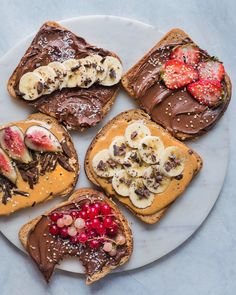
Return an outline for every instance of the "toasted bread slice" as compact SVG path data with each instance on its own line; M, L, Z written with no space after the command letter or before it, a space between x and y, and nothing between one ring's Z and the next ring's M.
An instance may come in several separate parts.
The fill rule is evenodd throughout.
M2 189L0 193L0 215L8 215L16 211L24 208L33 206L41 202L44 202L52 198L68 196L72 191L76 184L80 169L77 154L72 141L71 137L65 128L54 119L41 113L36 113L31 115L25 120L11 123L0 127L0 130L10 126L16 126L20 129L24 136L27 129L32 126L39 126L48 129L58 140L63 148L63 152L57 153L43 153L30 150L32 158L30 162L25 164L21 162L11 159L11 160L16 168L17 179L14 185L6 178L0 176L1 181L0 184ZM64 163L60 161L66 161Z
M202 166L202 161L200 156L195 152L191 150L185 145L171 136L170 134L157 124L150 120L150 118L144 111L138 110L130 110L120 114L114 118L104 127L98 133L91 143L86 155L85 162L85 171L88 178L92 183L104 189L106 193L112 197L116 198L130 210L139 218L146 223L155 223L159 221L169 207L175 200L186 188L194 176L198 173ZM183 179L178 180L173 180L172 189L167 189L166 193L156 194L155 197L157 201L155 204L143 209L136 208L129 199L128 197L123 197L116 193L112 186L111 182L106 180L107 179L98 176L93 169L92 164L92 160L98 151L104 149L108 148L114 137L119 136L123 136L125 128L131 123L136 121L141 121L152 130L155 130L155 136L159 136L166 144L166 146L176 146L181 148L188 156L187 167L190 176L185 179L187 172L183 174ZM163 200L158 203L158 200ZM182 189L179 189L180 185Z
M140 68L144 68L148 62L152 63L151 57L159 50L160 51L169 46L170 50L176 46L183 45L189 43L197 45L194 42L182 29L175 28L170 31L148 52L133 66L122 76L122 85L131 97L135 99L140 107L148 113L155 122L161 125L173 134L172 135L181 140L185 140L192 139L204 134L215 125L215 123L219 120L226 110L230 101L232 89L230 78L226 72L222 81L224 92L224 101L209 114L209 118L207 117L205 122L199 122L205 126L200 126L198 130L191 129L194 125L196 117L189 116L187 124L184 119L186 126L182 126L176 125L174 129L168 122L173 114L173 121L175 118L175 113L171 114L172 109L171 104L173 104L169 99L170 95L173 95L173 91L170 90L166 93L158 88L154 90L155 81L159 81L158 77L161 67L160 65L154 65L159 67L156 72L153 81L145 82L142 94L134 90L134 79L136 79L139 75ZM189 94L187 103L194 103L194 107L188 109L185 109L184 112L192 114L194 108L198 108L198 103ZM185 99L181 99L182 92L175 97L181 101L174 101L174 105L183 103ZM205 59L211 58L206 51L200 50ZM209 109L202 106L200 108L201 116ZM161 61L161 64L168 60L169 56L167 53L163 61ZM167 119L160 119L160 115L166 113ZM167 89L163 83L161 83L162 88ZM165 100L167 104L163 104ZM137 84L135 87L140 87Z
M34 219L23 226L20 231L19 234L20 241L27 251L29 251L28 244L28 239L31 232L34 231L35 227L40 220L43 216L47 216L53 211L58 208L59 208L75 203L79 203L80 199L84 197L88 199L93 198L94 194L98 197L100 201L105 201L112 209L115 213L116 218L118 219L123 229L123 233L126 239L126 251L124 256L122 257L117 265L108 264L103 266L100 270L96 271L91 275L87 275L86 280L86 284L90 284L104 277L114 269L127 262L132 254L133 248L133 241L132 234L131 230L127 221L113 201L107 197L102 193L93 189L87 188L83 188L76 190L66 202L61 203L55 207L53 209ZM47 276L44 268L45 266L42 261L36 261L35 259L37 265L44 275L46 280L49 281L51 275L53 271L56 264L56 262L50 271L50 275Z
M33 101L25 101L16 91L19 83L19 79L25 72L32 71L39 65L46 65L51 61L57 61L56 56L61 63L68 58L82 58L89 54L100 54L103 56L112 56L120 59L115 53L107 50L96 47L88 43L82 38L77 36L61 25L55 22L49 21L43 24L19 63L9 79L7 86L8 91L11 97L18 99L34 107L39 111L55 118L69 129L78 130L82 131L99 123L108 112L113 104L119 89L119 83L113 86L107 87L99 85L94 85L87 89L75 88L65 88L43 96ZM58 43L52 43L42 44L44 37L50 34L54 38L58 38ZM72 46L69 41L65 48L60 48L59 45L63 38L63 32L72 42ZM35 57L35 50L39 55L43 53L43 60L40 60L41 57ZM51 58L50 51L53 46L55 55ZM57 51L62 53L57 56ZM65 52L60 52L64 50Z

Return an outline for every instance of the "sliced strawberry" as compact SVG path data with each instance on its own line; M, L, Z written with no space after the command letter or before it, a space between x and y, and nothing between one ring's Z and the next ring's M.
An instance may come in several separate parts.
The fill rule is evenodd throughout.
M210 61L200 63L198 68L199 70L199 75L200 79L216 80L221 81L223 78L225 72L223 64L215 60L208 60Z
M162 71L162 77L164 81L166 86L170 89L177 89L183 87L192 82L198 79L198 73L192 66L188 65L183 62L176 59L174 59L167 61L164 65Z
M180 46L174 48L171 54L171 59L177 59L186 63L190 65L195 66L198 64L200 57L200 53L199 49L196 45L189 43L191 44L188 44Z
M220 82L216 80L199 80L199 81L192 83L187 86L187 90L191 93L193 97L201 103L206 105L212 107L216 106L224 100L222 100L223 96L223 90L222 86Z

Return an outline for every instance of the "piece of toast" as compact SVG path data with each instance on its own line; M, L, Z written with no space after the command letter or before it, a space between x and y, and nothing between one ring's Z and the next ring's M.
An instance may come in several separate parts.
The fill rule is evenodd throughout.
M47 169L42 173L42 164L41 160L46 159L48 154L50 159L50 154L37 152L34 152L33 160L23 167L22 164L11 159L17 168L17 181L15 186L11 187L11 197L4 196L6 192L6 186L7 184L11 186L10 182L5 178L3 178L3 187L0 193L0 215L8 215L24 208L33 206L38 203L47 201L52 198L69 196L76 184L80 170L77 154L73 144L72 139L66 128L61 125L53 118L41 113L36 113L28 116L26 120L10 123L0 127L1 130L9 126L18 126L23 133L31 126L41 126L49 129L57 138L62 143L66 144L68 156L62 152L63 159L65 159L70 167L66 168L62 167L63 163L60 165L58 159L54 169L50 171L50 163ZM33 174L38 173L38 179L36 183L30 184L30 180L27 181L27 176L29 172ZM16 190L21 192L25 192L28 196L12 193ZM29 166L36 161L37 172L35 172L34 167ZM39 157L35 160L34 156ZM43 164L47 165L45 160ZM6 197L5 204L3 201Z
M151 121L149 116L144 111L140 110L129 110L118 115L110 121L101 129L91 143L87 151L85 159L85 171L88 178L92 183L104 189L106 193L117 199L127 207L134 214L139 218L146 223L152 224L158 222L162 218L166 211L174 201L179 195L179 194L166 206L157 211L147 215L147 214L143 215L140 210L136 212L135 208L130 206L130 203L123 201L129 199L120 196L109 185L105 187L101 184L101 178L96 175L91 165L91 153L93 152L94 146L98 143L100 139L105 139L110 142L112 139L105 137L106 133L110 130L115 126L117 126L117 130L122 122L131 122L137 120L142 121L153 126L170 139L172 144L176 144L187 147L185 145L174 138L166 131L155 123ZM196 163L196 168L193 172L192 178L198 173L202 166L202 160L200 156L195 152L191 150L191 152L193 159ZM120 132L118 136L122 136ZM114 137L116 136L114 133Z
M67 33L73 36L76 40L80 40L82 44L86 44L87 52L85 55L84 51L77 48L76 57L84 56L88 53L92 54L101 51L104 56L109 55L117 58L120 60L118 56L113 52L93 46L88 43L83 39L75 35L64 27L56 22L49 21L44 23L38 32L14 71L8 81L7 88L11 97L22 100L35 108L39 111L56 118L59 122L64 124L69 129L82 131L99 123L109 111L113 104L119 89L119 83L113 86L107 87L98 85L94 85L87 89L76 88L70 89L69 93L66 93L67 89L58 90L50 94L42 96L34 101L26 101L19 96L15 91L15 87L17 83L17 77L20 72L22 67L28 59L32 60L31 70L35 70L37 62L34 61L35 56L30 57L32 50L31 46L35 44L39 46L37 40L40 40L40 36L45 28L51 28L51 30L63 30ZM99 100L100 116L93 122L84 122L79 116L85 116L82 112L84 108L84 105L81 106L81 111L78 107L78 111L76 114L73 109L74 103L73 97L75 96L79 98L85 96ZM91 108L94 108L94 114L96 114L96 108L92 103ZM64 105L62 113L61 107L62 103ZM106 96L100 100L102 95ZM40 51L45 49L40 47ZM64 61L63 60L60 56L60 61ZM95 97L92 93L95 92ZM49 58L48 54L47 58Z
M224 101L219 107L219 113L216 119L213 120L212 123L208 124L206 128L203 128L196 132L190 133L182 132L178 130L177 131L170 129L167 125L154 117L150 111L147 106L142 103L142 97L145 97L147 90L151 89L152 85L146 89L145 94L141 97L137 97L132 86L132 80L137 73L138 69L144 65L152 54L159 49L165 46L171 45L175 46L187 43L191 43L195 44L193 40L182 30L178 28L174 28L166 34L164 36L160 41L155 44L153 48L149 51L134 65L123 75L122 80L122 85L129 95L137 101L138 105L152 117L152 119L172 133L172 135L181 140L185 140L192 139L196 138L204 134L215 125L215 123L219 120L226 110L231 99L232 87L230 78L226 72L223 79L225 95ZM210 57L207 52L202 50L203 54L208 54L206 55ZM156 112L156 116L158 116L158 112Z
M104 277L114 269L127 262L132 254L133 248L133 242L132 233L129 224L116 205L113 201L100 192L90 188L80 188L74 192L66 202L61 203L52 209L43 214L43 215L36 218L24 225L21 229L19 233L19 238L22 244L27 251L27 246L28 236L30 232L34 229L37 223L38 223L42 216L49 215L51 211L74 202L82 196L86 195L88 197L94 194L100 196L101 200L105 200L116 213L116 217L117 216L122 225L124 230L124 234L126 238L127 251L126 255L122 257L118 265L107 265L103 266L102 270L96 273L96 272L91 276L86 276L86 284L90 284ZM48 280L50 278L45 278Z

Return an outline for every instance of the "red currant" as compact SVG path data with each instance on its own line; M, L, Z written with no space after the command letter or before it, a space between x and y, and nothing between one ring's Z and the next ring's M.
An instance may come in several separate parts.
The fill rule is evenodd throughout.
M68 236L68 228L66 227L64 227L60 229L60 236L63 238L67 238Z
M82 206L82 211L83 211L87 212L90 208L90 205L87 203Z
M106 231L106 229L102 223L100 223L98 227L96 228L96 232L97 231L99 235L104 235Z
M97 234L96 230L92 229L91 229L87 231L87 234L88 238L92 238L97 236Z
M86 211L83 210L79 212L78 217L83 218L81 219L86 219L88 216Z
M89 242L89 246L94 249L98 249L101 244L99 240L92 240Z
M98 210L99 214L100 213L101 205L100 203L94 203L93 206L94 207Z
M111 227L111 226L113 222L113 221L112 217L106 216L103 221L104 226L107 228Z
M55 224L51 226L50 225L49 231L51 235L57 235L59 233L59 229Z
M107 215L111 214L111 208L108 204L104 203L101 205L101 212L103 215Z
M79 211L76 211L74 210L70 212L70 215L73 219L77 219L75 218L79 217Z
M70 241L72 244L76 244L78 241L78 236L72 236L70 237Z
M54 212L54 214L53 212L50 216L50 219L54 222L55 222L60 218L62 217L62 214Z
M113 221L110 227L110 228L107 229L107 234L110 235L115 235L117 233L118 227L117 223L116 223Z
M99 218L95 218L91 220L91 227L94 228L98 228L101 222L100 222Z
M98 214L99 213L98 209L92 206L89 210L88 213L89 218L91 219L95 218Z
M85 223L86 230L87 228L88 230L92 228L92 225L90 220L87 220Z
M85 234L87 233L81 232L78 236L78 241L82 243L86 243L86 242L88 238L89 237Z

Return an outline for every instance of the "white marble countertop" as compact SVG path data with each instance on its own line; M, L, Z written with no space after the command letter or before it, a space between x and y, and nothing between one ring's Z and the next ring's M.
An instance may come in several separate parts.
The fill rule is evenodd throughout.
M128 293L139 294L147 294L152 293L162 295L170 294L181 295L209 294L216 295L230 295L235 294L236 286L236 246L236 224L235 220L236 212L234 183L236 174L235 170L236 156L235 152L236 140L236 133L234 129L236 118L234 111L236 107L236 102L233 97L229 110L230 130L230 161L225 183L220 196L214 208L208 218L194 236L171 254L147 266L137 270L119 274L111 275L91 287L85 287L82 279L77 280L77 275L57 271L50 285L46 285L33 264L27 257L12 246L4 237L0 235L0 295L6 295L51 294L55 295L80 294L124 294ZM81 1L77 0L65 1L53 0L49 1L41 0L34 1L30 0L0 0L0 17L1 21L0 42L0 57L26 35L38 29L42 22L49 20L57 20L84 15L101 14L107 14L133 18L157 26L164 32L173 27L180 27L184 29L196 40L201 42L201 33L209 38L209 44L203 44L206 49L208 45L220 44L220 49L215 52L224 62L226 68L234 83L236 75L235 65L236 57L235 53L236 43L235 35L236 23L235 15L236 7L236 1L211 0L167 1L149 0L145 1L129 0L117 0L111 1L99 0Z

